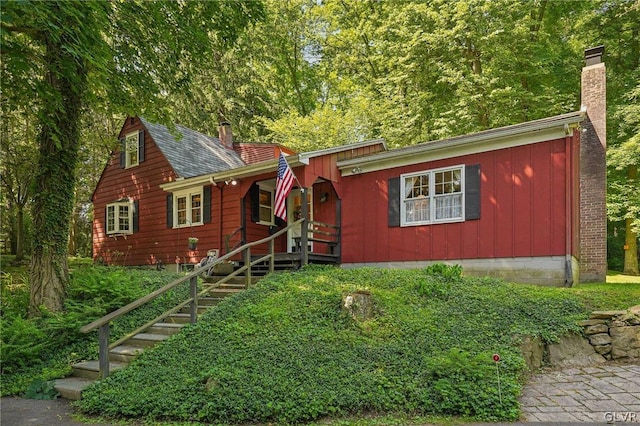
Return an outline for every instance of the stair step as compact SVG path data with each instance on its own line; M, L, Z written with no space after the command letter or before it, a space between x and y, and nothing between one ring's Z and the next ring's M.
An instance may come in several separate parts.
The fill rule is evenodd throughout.
M217 304L225 298L222 297L204 297L198 299L198 306L209 306L209 307L217 305Z
M59 392L61 397L66 399L73 400L77 400L81 399L81 392L95 381L87 378L77 377L67 377L69 378L59 379L55 380L54 386L57 392Z
M197 310L197 314L199 315L205 312L213 306L211 305L198 305ZM185 306L179 311L182 313L186 314L190 314L191 307L189 306Z
M156 344L165 340L169 338L170 336L166 334L140 333L139 333L127 340L127 344L134 347L142 347L146 348L155 346Z
M210 295L216 297L227 297L241 292L245 290L243 289L230 289L216 288L212 288L209 292Z
M137 346L120 345L110 350L109 355L109 359L110 361L127 363L128 364L140 354L144 351L144 348Z
M176 313L168 316L164 321L167 323L188 324L191 322L191 318L190 314L180 313Z
M75 377L97 380L100 377L99 372L99 361L95 360L91 361L85 361L78 363L72 365L73 375ZM118 370L127 366L127 364L118 362L109 362L109 369L110 373L114 371Z
M150 333L157 334L161 334L172 335L176 334L183 328L185 324L179 323L175 323L163 322L161 323L157 323L153 325L146 330Z
M244 286L246 280L244 276L235 276L230 278L224 283L221 285L233 285ZM202 279L208 283L216 283L221 280L228 277L226 275L213 275L211 276L207 276Z

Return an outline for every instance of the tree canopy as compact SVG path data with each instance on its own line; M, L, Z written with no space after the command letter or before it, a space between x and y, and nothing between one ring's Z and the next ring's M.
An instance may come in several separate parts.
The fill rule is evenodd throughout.
M67 244L71 217L75 228L86 211L87 199L112 146L123 116L138 115L166 124L177 123L214 135L220 121L231 121L236 140L279 142L301 152L383 136L391 148L521 122L579 109L580 77L584 47L605 44L608 81L609 218L624 224L627 253L631 259L638 236L638 96L640 45L640 3L633 0L590 0L578 2L501 0L416 1L392 0L188 1L182 2L28 1L4 1L1 9L2 64L3 199L15 219L21 202L33 227L32 283L59 290L47 295L32 294L32 307L59 308L66 280L66 251L77 247ZM35 171L23 178L17 175L21 169ZM10 199L20 191L22 202ZM637 273L637 264L626 269Z

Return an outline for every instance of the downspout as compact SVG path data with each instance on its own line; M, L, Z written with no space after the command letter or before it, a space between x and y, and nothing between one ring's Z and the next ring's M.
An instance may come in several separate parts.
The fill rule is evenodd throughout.
M572 136L565 136L565 283L565 287L572 287L574 280L573 274L572 255L573 227L573 214L572 210L573 200L573 187L574 171L572 165L573 165ZM573 136L575 138L575 131Z
M223 218L222 214L223 208L223 193L222 193L224 186L222 185L218 186L217 184L215 185L219 191L219 198L218 203L219 207L218 212L218 242L217 246L219 249L219 256L223 255L222 247L223 249Z

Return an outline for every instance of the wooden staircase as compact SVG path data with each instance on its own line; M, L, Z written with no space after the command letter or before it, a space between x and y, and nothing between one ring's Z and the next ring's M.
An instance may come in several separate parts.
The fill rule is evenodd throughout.
M319 263L335 263L339 261L339 254L311 254L306 250L296 253L276 254L275 249L275 239L287 233L289 229L300 225L303 230L307 229L306 215L303 210L303 218L290 224L266 238L246 244L207 264L195 267L193 271L138 299L80 328L81 334L98 330L99 360L81 362L72 366L72 377L56 380L55 387L62 397L74 400L80 399L82 390L98 379L107 377L109 372L124 368L141 353L164 341L174 334L178 333L185 324L196 322L199 315L211 308L225 298L237 293L254 284L265 274L279 270L294 270L310 262ZM110 324L118 318L146 304L178 286L188 285L190 289L190 298L129 334L110 344L109 340ZM243 260L235 263L234 271L229 274L205 278L205 285L203 289L198 288L199 277L209 275L219 263L232 261L235 256L240 256ZM251 248L268 244L268 254L252 256ZM321 232L316 227L329 225L313 222L315 234ZM302 232L302 247L307 247L306 233ZM339 231L339 226L331 226ZM337 231L336 240L340 237Z
M109 351L109 370L114 371L124 368L140 354L167 339L171 336L180 332L183 327L191 322L190 307L185 305L181 311L171 314L161 322L157 322ZM56 380L55 388L63 398L74 400L80 399L82 391L92 383L100 378L99 364L98 360L80 362L72 365L72 376ZM197 312L199 316L226 298L242 291L246 288L244 277L238 277L210 289L207 296L198 299ZM205 286L214 284L222 277L205 277ZM252 280L257 281L257 277Z

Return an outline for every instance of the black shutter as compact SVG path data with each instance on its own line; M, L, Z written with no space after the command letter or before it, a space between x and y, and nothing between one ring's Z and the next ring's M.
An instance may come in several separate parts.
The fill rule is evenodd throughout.
M145 154L144 133L143 129L138 132L138 157L139 163L141 163L145 161Z
M251 221L255 223L260 222L260 213L259 198L260 190L258 184L253 184L249 191L250 201L251 217Z
M124 138L119 139L120 145L120 167L125 169L126 165L126 139Z
M211 210L211 193L212 187L209 185L203 187L203 223L211 223L212 219Z
M139 200L135 200L133 203L133 232L138 232L139 230Z
M171 194L167 195L166 205L167 223L167 228L173 228L173 196L174 195Z
M473 165L466 165L465 170L465 220L473 220L480 219L481 207L480 186L481 188L480 169L480 164L475 164Z
M388 183L388 227L400 227L400 177L395 177L393 178L389 178Z

